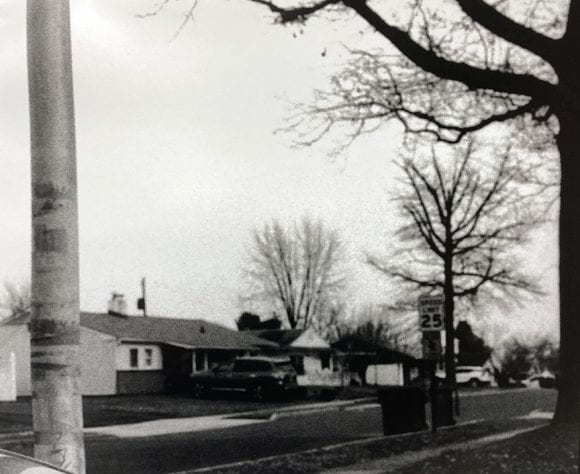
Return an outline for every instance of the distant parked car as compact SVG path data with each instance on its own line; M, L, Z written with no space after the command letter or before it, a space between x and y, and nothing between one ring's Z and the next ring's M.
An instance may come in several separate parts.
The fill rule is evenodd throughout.
M250 393L254 399L261 400L270 395L284 393L297 389L297 374L290 360L286 358L255 357L236 358L232 364L219 366L211 370L192 375L191 380L193 393L197 397L201 397L210 390L244 391Z
M478 387L489 386L492 380L492 376L490 370L481 366L456 366L456 380L458 384L473 387Z
M545 371L540 374L533 375L521 381L524 386L532 388L536 387L545 388L555 388L557 384L555 375L547 371Z
M72 473L33 458L9 451L0 449L0 473L13 474L72 474Z

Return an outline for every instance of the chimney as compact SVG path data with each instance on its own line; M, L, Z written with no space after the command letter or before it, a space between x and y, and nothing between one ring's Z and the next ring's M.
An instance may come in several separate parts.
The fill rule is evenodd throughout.
M121 316L127 316L127 304L124 298L124 295L119 293L113 292L111 298L108 302L108 314L112 315Z

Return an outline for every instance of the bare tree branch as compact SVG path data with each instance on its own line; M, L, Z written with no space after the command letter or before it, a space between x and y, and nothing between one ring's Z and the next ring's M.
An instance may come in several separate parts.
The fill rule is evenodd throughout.
M535 53L549 62L555 62L558 55L558 50L561 46L561 41L550 38L512 20L501 13L494 7L482 0L457 0L457 2L466 14L475 21L480 24L493 33L514 44Z
M279 22L283 24L295 22L304 22L311 15L331 5L335 5L341 3L341 0L323 0L305 5L291 8L284 8L269 0L250 0L251 2L263 5L270 9L274 13L279 15Z
M474 296L485 285L503 286L534 293L539 292L531 279L523 277L518 268L510 263L509 252L513 245L522 243L527 233L535 226L545 222L533 193L525 199L519 191L520 184L513 177L511 161L515 160L508 147L498 165L487 171L474 169L472 162L478 150L474 141L460 149L451 164L444 166L433 148L429 161L424 164L416 157L414 162L405 159L401 165L405 177L403 191L398 195L403 215L408 220L400 225L408 241L420 253L434 255L435 259L418 260L407 248L404 252L400 247L385 261L376 257L368 257L367 262L374 268L394 279L416 288L452 288L454 297ZM444 265L449 265L453 282L445 282ZM438 247L433 244L433 234L439 235Z
M460 82L471 88L490 89L495 91L527 96L542 104L548 104L554 101L556 90L553 85L532 75L511 73L502 71L478 68L462 63L454 62L443 58L424 48L413 40L406 32L388 23L370 7L365 0L349 0L344 3L349 6L386 38L410 60L423 70L440 78Z

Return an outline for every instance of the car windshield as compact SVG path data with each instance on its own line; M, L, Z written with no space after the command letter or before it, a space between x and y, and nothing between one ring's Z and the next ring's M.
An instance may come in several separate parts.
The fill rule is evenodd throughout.
M238 360L235 361L233 370L237 372L253 372L268 371L272 369L272 366L267 361L255 360Z
M223 365L219 365L213 368L214 371L219 372L225 372L231 370L232 367L231 364L221 364Z
M295 369L289 361L280 361L282 362L277 362L275 363L275 367L277 370L284 371L292 371Z

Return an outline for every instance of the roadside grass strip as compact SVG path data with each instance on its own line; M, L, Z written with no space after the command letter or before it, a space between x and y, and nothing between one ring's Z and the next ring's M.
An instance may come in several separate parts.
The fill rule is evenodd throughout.
M503 441L527 432L538 430L545 425L531 427L518 429L510 431L487 436L477 439L464 442L456 443L446 446L398 455L389 458L376 460L362 465L357 465L353 468L340 468L323 471L323 474L347 474L377 472L390 472L430 459L437 457L451 451L462 451L475 449L481 446L499 441Z
M289 473L316 472L342 473L375 471L388 472L390 468L384 466L390 463L394 466L404 466L425 458L435 457L450 450L467 449L501 440L545 426L533 420L505 420L501 422L487 422L480 420L473 420L450 427L440 428L437 434L433 434L429 431L366 438L312 449L300 452L284 454L249 460L176 472L171 474L216 473L248 473L257 474L281 472ZM355 465L357 470L348 470Z

